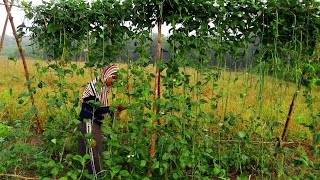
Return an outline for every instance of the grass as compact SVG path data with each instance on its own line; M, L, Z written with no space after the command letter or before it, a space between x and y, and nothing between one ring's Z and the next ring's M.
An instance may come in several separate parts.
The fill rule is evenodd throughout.
M225 115L231 112L235 114L239 114L242 118L249 120L251 118L261 120L259 126L256 130L262 134L267 133L266 129L271 125L270 122L275 121L279 123L275 131L277 136L281 135L293 95L297 88L295 84L281 80L278 80L271 77L266 77L263 79L257 75L240 72L230 72L224 71L220 79L216 82L211 81L199 91L201 98L209 101L220 93L222 97L218 99L218 105L216 110L211 110L209 105L202 106L202 110L208 112L212 111L212 113L220 117L220 122L222 122ZM5 58L0 58L0 74L1 78L0 83L0 91L1 103L5 105L5 108L1 110L0 116L0 120L11 119L22 119L25 113L30 107L30 103L28 97L23 98L26 103L19 104L19 94L27 91L23 67L21 61L14 62L9 61ZM32 86L36 86L41 80L46 84L42 89L36 88L37 92L35 96L36 106L38 108L40 117L45 121L51 113L57 113L54 111L47 111L48 100L45 96L52 93L58 89L53 82L56 78L54 72L50 72L44 75L38 74L35 64L38 63L45 66L47 63L39 60L28 60L27 63L29 68L30 74L34 81ZM309 134L309 130L297 123L297 119L304 121L309 120L311 111L307 105L300 91L294 108L292 121L289 128L288 138L292 140L299 138L305 138L305 134ZM76 75L65 77L69 85L67 88L71 89L81 95L84 88L93 76L92 70L87 69L84 76ZM317 101L313 107L313 111L320 108L319 98L320 94L319 87L315 87L313 94ZM186 69L187 73L190 74L194 82L196 71L192 69ZM148 66L147 71L154 72L154 67ZM126 119L129 113L124 113L120 118ZM218 87L213 89L212 83L218 83ZM247 125L242 123L238 128L242 128ZM121 67L126 68L126 64L120 64ZM77 63L78 66L83 66L83 63ZM178 89L178 93L183 91Z

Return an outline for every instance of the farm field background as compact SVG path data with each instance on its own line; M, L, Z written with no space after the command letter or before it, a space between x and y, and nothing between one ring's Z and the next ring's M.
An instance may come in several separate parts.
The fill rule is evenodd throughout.
M209 82L202 90L201 94L202 98L209 101L219 93L226 95L218 101L217 110L210 110L209 104L202 107L204 111L210 111L220 117L219 122L223 122L224 115L231 112L239 115L244 118L254 117L258 108L261 112L261 118L267 126L268 121L275 121L279 124L275 135L279 137L285 122L293 95L297 88L294 83L278 80L271 77L267 77L263 85L263 98L260 106L258 100L259 86L259 75L240 72L235 72L223 71L221 77L217 82ZM25 83L24 71L21 60L14 62L2 56L0 66L2 70L0 74L2 78L0 83L1 85L0 89L2 101L1 103L6 106L3 110L2 118L7 119L19 119L23 118L23 114L28 110L29 103L23 105L19 104L19 95L27 91ZM35 63L44 67L51 63L42 62L44 60L33 60L28 60L28 65L30 69L30 76L34 77L33 82L35 86L42 82L46 85L42 88L37 88L36 97L36 104L43 119L47 119L50 114L47 109L48 101L45 97L46 94L52 94L57 88L53 82L57 78L54 72L41 76L37 72ZM292 125L291 123L289 137L292 137L292 140L298 140L310 137L304 136L310 132L302 125L296 122L309 122L310 110L305 102L305 98L301 95L303 88L299 95L294 108ZM73 90L81 95L83 90L87 84L93 79L94 75L93 70L87 70L84 75L68 75L65 80L69 83ZM314 88L313 95L319 102L320 94L320 87ZM196 71L193 69L187 69L188 74L194 79ZM149 65L144 71L151 73L156 69ZM212 83L218 83L222 88L216 89L212 89ZM320 109L320 103L315 103L314 110ZM121 68L127 69L127 64L119 64ZM84 63L79 63L75 62L79 67L83 67ZM128 101L124 95L123 100ZM123 115L121 118L129 119ZM266 126L260 129L262 132ZM54 112L58 109L51 109ZM183 92L178 90L179 94Z
M240 158L245 158L245 163L252 163L251 158L263 158L268 168L276 168L276 162L270 161L276 149L276 138L281 136L288 111L293 95L297 88L296 84L276 79L269 76L265 77L263 84L259 83L260 76L253 74L223 70L219 79L215 82L211 81L196 92L189 92L195 103L201 99L205 101L198 109L192 109L195 114L199 111L210 114L208 115L195 117L185 121L180 113L175 113L176 116L164 116L160 119L159 132L165 133L164 137L179 138L179 136L170 133L170 131L179 132L190 130L196 135L200 144L207 143L214 145L210 151L219 153L218 159L224 159L222 151L226 151L225 155L232 152L229 148L239 148L243 153ZM60 154L77 153L76 148L75 129L78 123L76 119L79 112L79 96L87 84L94 76L94 69L85 69L84 75L70 74L63 79L65 89L63 91L68 93L68 104L55 104L60 95L57 85L58 78L55 71L49 70L42 74L40 70L56 63L33 59L27 61L32 79L32 85L35 89L35 103L40 118L46 125L43 137L34 137L33 113L29 113L31 108L28 96L20 95L27 92L23 68L21 60L15 62L2 57L0 62L1 72L0 90L1 104L1 114L2 132L5 136L1 139L3 145L12 141L21 146L31 148L31 152L45 151L46 147L58 146L58 141L63 148L63 153L57 149ZM131 129L133 124L143 129L147 129L151 127L152 118L136 119L137 107L142 108L140 100L132 100L121 92L128 90L134 92L136 88L131 80L127 81L127 74L121 77L127 83L114 87L112 92L114 96L110 99L113 104L119 102L123 103L129 108L117 119L106 119L104 130L108 136L110 132L110 127L114 128L115 133L124 133L124 139L118 139L118 145L111 145L107 143L108 152L114 152L114 148L122 148L123 143L127 142L128 147L132 142L125 134L133 133ZM306 152L306 158L312 158L315 162L319 160L310 149L313 139L311 131L304 125L313 122L309 116L311 111L305 102L304 96L299 93L294 109L288 135L287 141L291 142L288 147L289 152L297 148ZM15 173L28 175L36 173L32 170L28 169L26 165L32 162L31 154L20 154L18 162L26 164L16 167ZM320 108L319 98L320 94L319 88L317 86L312 94L317 100L313 107L315 111ZM294 173L300 169L291 167L289 159L294 159L294 155L288 155L288 162L284 164L284 168L290 167L287 171ZM155 68L151 65L141 69L146 74L154 72ZM190 79L195 79L196 70L189 68L185 71L190 75ZM211 99L219 97L215 104L217 108L211 109ZM177 126L177 122L172 123L169 119L177 116L181 124ZM83 67L85 63L70 62L79 68ZM178 94L183 94L182 88L178 88L174 91ZM128 69L128 64L119 64L122 69ZM150 93L146 98L151 102L153 98ZM55 128L62 128L59 135ZM248 141L250 150L248 150L247 144L241 141ZM145 83L143 74L139 79ZM252 151L259 157L251 156ZM195 81L191 80L191 85L196 85ZM148 108L146 108L144 114L148 115ZM231 176L239 176L236 171ZM149 79L152 88L153 79ZM66 70L73 65L66 65ZM210 136L208 140L201 139ZM217 83L220 87L214 87ZM161 87L165 93L165 87ZM168 128L168 132L162 128ZM123 156L131 156L130 153ZM182 156L178 152L177 157ZM240 166L243 160L239 160ZM261 98L260 104L257 99ZM3 147L5 153L7 148ZM179 131L174 128L181 128ZM263 90L258 89L263 86ZM22 133L17 136L17 132ZM126 90L122 89L125 85Z

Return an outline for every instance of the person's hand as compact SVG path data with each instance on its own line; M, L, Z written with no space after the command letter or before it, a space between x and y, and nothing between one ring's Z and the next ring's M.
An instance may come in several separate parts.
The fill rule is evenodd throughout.
M112 86L113 84L113 79L112 78L108 78L106 82L107 87L108 86Z
M126 109L126 107L121 104L119 104L117 108L119 110L117 111L122 111Z
M114 82L114 81L118 79L118 75L113 75L113 76L107 79L106 84L108 86L112 86Z

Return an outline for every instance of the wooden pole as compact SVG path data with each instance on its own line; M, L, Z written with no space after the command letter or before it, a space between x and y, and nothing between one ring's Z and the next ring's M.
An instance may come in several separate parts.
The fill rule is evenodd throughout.
M40 178L34 177L27 177L19 175L13 174L0 174L0 177L11 177L15 179L19 179L30 180L37 180Z
M160 82L161 78L160 74L160 70L156 67L156 71L155 84L154 91L155 89L154 98L155 102L154 103L153 108L155 116L159 113L159 108L156 103L157 100L160 99ZM158 24L158 38L157 57L157 62L160 62L161 60L162 41L162 20L160 19L159 18L157 22ZM151 160L154 159L156 150L156 146L157 134L156 130L154 130L152 136L151 140L150 157ZM153 121L153 126L156 126L158 123L158 119L156 118ZM149 176L153 176L152 175L149 171ZM151 167L151 164L150 165Z
M286 139L286 137L288 130L289 125L291 120L294 107L295 102L299 91L301 90L302 82L304 78L304 73L303 73L300 81L298 85L298 89L297 90L294 94L291 102L289 108L288 114L286 120L286 121L283 132L281 138L282 139L278 138L277 137L277 142L278 140L276 147L277 148L281 147L281 146ZM278 154L277 151L274 155L277 159L277 154Z
M0 53L1 51L2 50L5 37L5 34L8 21L9 18L8 15L7 15L3 29L3 30L0 43ZM11 13L12 6L14 2L14 0L11 0L11 4L9 9Z
M300 91L301 87L301 83L300 81L298 85L298 90L294 93L289 109L285 125L284 129L282 134L281 141L285 141L286 139L286 137L290 121L291 121L292 117L293 110L296 99L299 91ZM301 81L304 79L302 77Z
M9 10L8 0L3 0L3 1L5 5L8 17L10 21L14 36L19 50L22 60L24 68L26 81L27 81L27 87L30 94L30 99L32 104L32 108L36 109L33 93L29 81L30 80L29 73L26 61L24 52L20 41L14 24L12 15L10 9ZM35 114L35 118L37 125L37 133L40 134L43 132L42 122L41 121L39 117L37 111Z

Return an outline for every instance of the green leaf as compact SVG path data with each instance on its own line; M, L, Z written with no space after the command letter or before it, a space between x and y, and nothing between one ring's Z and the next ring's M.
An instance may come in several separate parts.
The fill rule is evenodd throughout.
M121 74L127 74L128 73L127 70L126 70L123 68L121 68L120 71Z
M200 99L200 104L204 104L207 103L207 100L203 99Z
M310 125L312 121L313 120L309 117L302 115L300 115L296 117L295 120L298 124L305 125Z
M41 80L38 84L38 88L42 89L44 85L44 82L42 81Z
M146 160L142 160L141 159L140 164L141 167L145 167L147 162Z
M50 33L58 31L60 28L61 27L57 24L49 24L47 28L47 33Z
M12 127L2 124L0 124L0 135L1 137L5 137L9 135L9 134L12 130Z
M218 176L221 171L221 169L219 165L217 164L215 164L214 167L213 172L214 176Z
M56 139L52 139L51 142L54 144L56 144L57 140Z
M33 13L28 13L25 15L30 21L33 17Z
M162 160L166 161L167 160L170 158L170 154L168 153L164 153L163 157L162 155Z
M59 172L59 169L55 167L55 169L54 167L51 171L51 175L52 173L55 177Z
M71 66L72 70L75 70L73 71L77 70L77 65L76 64L72 64Z
M174 179L178 179L179 177L180 176L176 173L173 173L173 177Z
M118 173L121 169L121 166L119 165L112 167L111 170L114 175Z
M84 166L86 161L86 160L90 158L90 155L89 154L85 154L83 157L79 155L75 155L73 158L74 160L79 161L82 166Z
M242 131L240 131L236 134L241 138L244 138L246 136L246 132Z
M126 170L121 170L120 173L120 175L126 177L130 176L129 172Z
M240 98L243 98L247 96L247 94L245 93L240 93Z
M23 104L24 102L24 100L23 99L19 99L18 104Z
M153 163L151 167L151 169L157 169L161 166L160 165L159 161L157 161Z
M147 128L152 128L153 126L154 125L150 122L146 122L144 126Z

